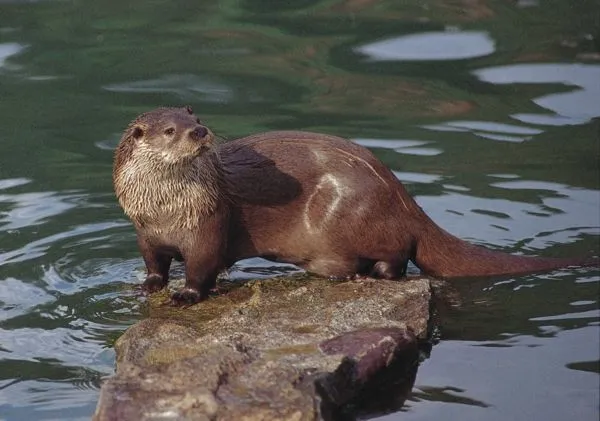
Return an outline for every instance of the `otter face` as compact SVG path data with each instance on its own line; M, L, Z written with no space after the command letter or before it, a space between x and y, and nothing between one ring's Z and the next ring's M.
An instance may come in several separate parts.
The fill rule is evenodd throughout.
M138 144L139 149L170 164L179 163L192 160L206 151L213 145L214 135L194 114L190 107L184 108L160 108L141 115L131 124L127 134Z

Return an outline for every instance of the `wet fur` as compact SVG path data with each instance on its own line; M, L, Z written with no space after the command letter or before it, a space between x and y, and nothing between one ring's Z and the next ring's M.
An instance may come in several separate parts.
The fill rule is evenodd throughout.
M139 117L128 127L116 152L114 166L114 185L120 204L136 226L139 245L149 272L144 287L151 292L166 286L171 258L184 259L186 271L186 287L173 296L175 303L192 303L204 298L215 283L218 272L241 259L258 256L273 260L292 263L319 275L341 278L363 275L392 279L404 276L409 259L425 273L442 278L522 274L584 263L581 259L556 259L515 256L493 251L467 243L451 235L436 225L420 208L393 174L365 148L338 137L315 133L288 131L263 133L212 146L212 139L202 153L190 159L177 160L171 149L148 137L157 136L165 126L175 122L182 133L200 123L187 109L159 109ZM188 150L187 141L184 137L177 150Z

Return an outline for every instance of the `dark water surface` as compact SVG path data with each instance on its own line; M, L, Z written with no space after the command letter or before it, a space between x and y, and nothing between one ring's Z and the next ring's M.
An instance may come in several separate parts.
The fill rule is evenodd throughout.
M144 274L131 225L124 218L111 192L111 152L127 122L139 113L161 105L191 105L217 133L228 138L269 129L303 129L343 135L371 148L401 179L435 221L454 234L480 244L515 253L550 256L599 254L600 216L599 132L600 128L600 5L594 0L309 1L96 1L0 1L0 420L88 420L95 407L100 379L114 370L113 340L143 315L143 302L130 291ZM420 369L413 395L402 412L381 417L387 420L598 420L599 411L599 270L581 269L503 280L456 282L465 305L445 316L441 342ZM238 276L273 273L262 261L242 263L234 273Z

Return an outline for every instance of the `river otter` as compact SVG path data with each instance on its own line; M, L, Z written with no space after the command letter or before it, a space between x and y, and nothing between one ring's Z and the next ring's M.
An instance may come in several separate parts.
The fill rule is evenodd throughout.
M460 240L437 226L421 209L390 170L367 149L342 138L323 134L295 131L267 132L215 145L213 133L187 108L160 108L140 115L127 128L115 153L113 179L117 199L137 229L138 243L147 268L147 277L143 285L144 291L153 292L166 287L172 258L185 261L186 286L171 297L175 304L194 303L204 298L214 286L218 273L240 259L258 256L276 261L289 262L318 275L340 278L364 275L388 279L403 277L410 259L426 274L442 278L521 274L583 264L582 260L516 256L489 250Z

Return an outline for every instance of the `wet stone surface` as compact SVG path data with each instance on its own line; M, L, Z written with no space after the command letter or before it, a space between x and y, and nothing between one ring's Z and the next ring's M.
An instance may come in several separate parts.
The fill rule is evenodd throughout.
M428 336L431 304L430 282L426 279L413 279L400 282L373 280L338 282L301 277L253 281L237 286L226 286L219 296L185 309L169 307L168 290L154 295L149 300L149 317L128 329L116 343L117 373L103 384L94 420L334 420L354 419L357 413L399 409L415 379L420 354L419 345Z

